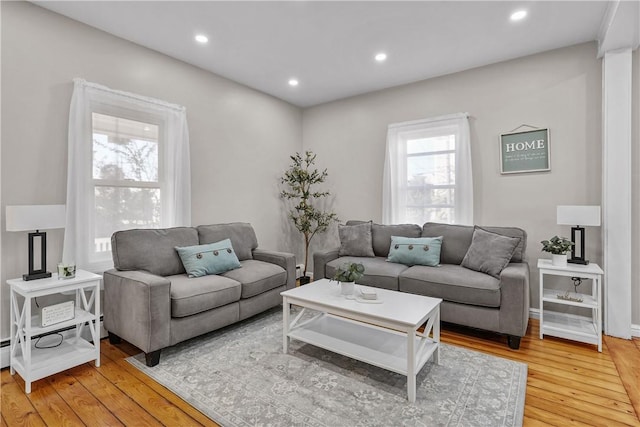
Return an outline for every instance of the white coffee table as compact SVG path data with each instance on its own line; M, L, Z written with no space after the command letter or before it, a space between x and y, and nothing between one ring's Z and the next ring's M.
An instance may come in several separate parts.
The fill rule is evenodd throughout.
M367 303L341 296L338 284L327 279L322 279L306 285L282 292L283 300L283 352L287 353L290 339L295 339L407 376L408 401L416 401L416 376L432 355L435 363L439 363L440 321L440 299L375 288L381 303ZM294 320L290 321L291 304L303 308ZM301 319L307 309L320 312L310 319ZM417 330L426 323L424 333ZM360 288L368 288L357 284L356 294Z

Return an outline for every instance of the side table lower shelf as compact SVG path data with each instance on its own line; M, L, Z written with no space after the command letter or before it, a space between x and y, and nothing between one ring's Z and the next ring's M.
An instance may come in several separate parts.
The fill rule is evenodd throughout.
M31 366L30 370L26 370L25 361L23 355L18 352L13 360L13 368L24 379L33 382L59 372L96 359L96 347L91 343L81 338L74 338L65 338L61 344L54 348L42 349L44 348L35 348L35 340L31 345Z
M544 314L543 322L540 326L542 335L548 335L598 345L599 343L598 329L591 319L586 317L582 318L578 316L568 316L562 313L558 313L545 309Z

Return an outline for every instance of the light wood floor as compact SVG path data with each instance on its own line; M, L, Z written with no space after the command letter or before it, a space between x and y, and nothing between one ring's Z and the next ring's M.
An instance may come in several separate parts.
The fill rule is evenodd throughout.
M531 320L529 330L518 351L510 350L506 345L506 339L494 335L448 325L443 325L442 338L443 342L527 363L529 368L524 421L524 426L574 426L578 425L615 426L623 425L640 426L640 420L636 414L640 414L640 340L627 341L606 337L602 353L598 353L594 346L552 338L538 339L538 320ZM101 365L98 369L89 363L33 383L31 395L24 394L24 384L19 375L11 376L7 368L1 371L1 427L26 426L106 426L117 425L140 426L166 425L170 426L217 425L169 391L131 366L123 359L140 351L127 343L111 346L107 340L101 340Z

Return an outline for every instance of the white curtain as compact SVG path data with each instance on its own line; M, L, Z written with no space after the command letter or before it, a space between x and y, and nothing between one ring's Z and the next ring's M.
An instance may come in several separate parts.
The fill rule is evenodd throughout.
M467 113L459 113L449 115L388 125L387 146L383 177L383 196L382 219L384 224L397 224L407 222L406 216L407 208L407 140L412 139L444 135L453 133L455 137L455 163L454 222L458 224L473 225L473 188L469 125Z
M92 153L93 147L92 124L92 112L96 110L111 112L116 115L122 112L134 113L163 123L166 142L162 145L163 171L164 181L161 185L161 227L190 226L191 216L190 162L188 130L185 107L159 100L117 90L76 78L71 102L69 119L66 227L64 239L63 258L65 262L75 262L78 268L96 272L101 272L113 267L112 259L96 259L91 257L90 250L95 243L91 241L94 213L94 198Z

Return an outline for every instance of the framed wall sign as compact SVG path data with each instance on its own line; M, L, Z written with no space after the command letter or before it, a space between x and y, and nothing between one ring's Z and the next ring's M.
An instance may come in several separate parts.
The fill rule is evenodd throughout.
M550 171L549 129L536 129L527 131L507 133L500 136L500 156L501 174L521 173L532 172Z

